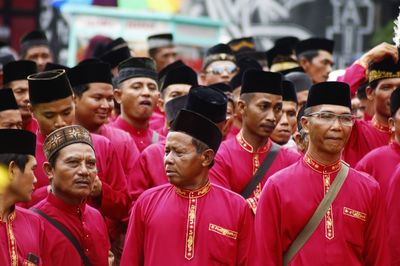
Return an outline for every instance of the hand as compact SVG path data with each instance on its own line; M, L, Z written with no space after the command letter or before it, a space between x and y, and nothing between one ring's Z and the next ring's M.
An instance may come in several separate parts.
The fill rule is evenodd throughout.
M392 61L397 62L399 57L397 47L393 45L384 42L376 46L364 54L363 54L361 58L356 61L355 63L359 64L365 68L366 69L367 69L369 64L375 62L379 62L383 60L384 58L390 56L394 60Z
M102 187L102 183L98 176L96 174L96 178L95 178L91 194L89 195L92 197L97 197L101 195Z

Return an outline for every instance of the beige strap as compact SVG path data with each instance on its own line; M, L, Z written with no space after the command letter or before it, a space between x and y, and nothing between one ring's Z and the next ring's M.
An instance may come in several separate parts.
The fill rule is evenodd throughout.
M283 265L286 266L294 257L297 253L307 241L313 233L320 223L329 208L336 197L347 176L349 169L349 165L341 160L342 165L341 169L338 173L336 177L328 191L312 216L306 225L289 247L285 253L283 257Z

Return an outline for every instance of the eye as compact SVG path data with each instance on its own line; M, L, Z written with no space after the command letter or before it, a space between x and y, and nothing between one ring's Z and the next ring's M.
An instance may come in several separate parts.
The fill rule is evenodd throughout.
M321 112L319 115L321 119L330 120L334 119L335 117L335 115L333 113Z

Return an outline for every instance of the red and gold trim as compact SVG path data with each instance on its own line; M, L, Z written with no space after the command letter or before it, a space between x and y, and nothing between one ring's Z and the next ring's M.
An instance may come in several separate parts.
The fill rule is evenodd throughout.
M272 145L272 141L268 138L267 142L262 146L255 151L254 150L252 146L244 139L243 134L241 129L240 132L236 135L236 139L242 148L247 151L251 153L265 153L269 151Z
M211 187L211 185L209 181L208 180L207 184L200 188L196 190L187 190L176 187L175 188L177 194L185 198L190 198L190 199L194 198L198 198L203 196L207 194L209 191Z
M344 207L343 210L343 214L348 216L351 217L358 219L365 222L367 221L367 214L364 213L359 211L354 210L350 208Z
M333 219L332 204L327 211L325 215L325 237L330 240L334 238L334 223ZM330 187L330 175L328 174L323 174L324 189L324 193L325 195L328 191Z
M388 125L384 125L379 122L374 116L371 121L373 127L382 132L390 134L391 133L390 131L390 127Z
M227 229L217 225L210 223L209 226L209 231L211 231L219 234L236 240L238 235L238 233L234 231Z
M339 160L333 164L328 165L324 165L320 163L314 159L308 154L305 154L304 158L304 162L311 168L315 171L322 174L330 174L339 171L341 167L341 161Z
M14 221L16 217L16 213L14 209L8 216L7 219L7 221L3 221L0 217L0 221L6 223L7 232L8 244L8 248L10 256L12 266L18 266L18 258L16 241L12 226L12 222Z

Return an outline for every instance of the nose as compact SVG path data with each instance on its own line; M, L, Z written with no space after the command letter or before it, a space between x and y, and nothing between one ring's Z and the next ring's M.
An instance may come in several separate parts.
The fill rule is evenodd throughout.
M65 121L64 120L61 115L57 115L55 123L55 126L58 128L63 127L67 125Z
M33 175L33 184L36 184L37 183L37 179L35 175Z
M103 98L100 102L100 107L103 108L110 108L109 104L106 98Z
M87 176L89 175L89 171L88 167L87 167L85 162L83 162L80 164L79 173L79 174L83 176Z
M287 113L285 112L284 112L281 117L279 121L279 124L283 124L288 125Z

